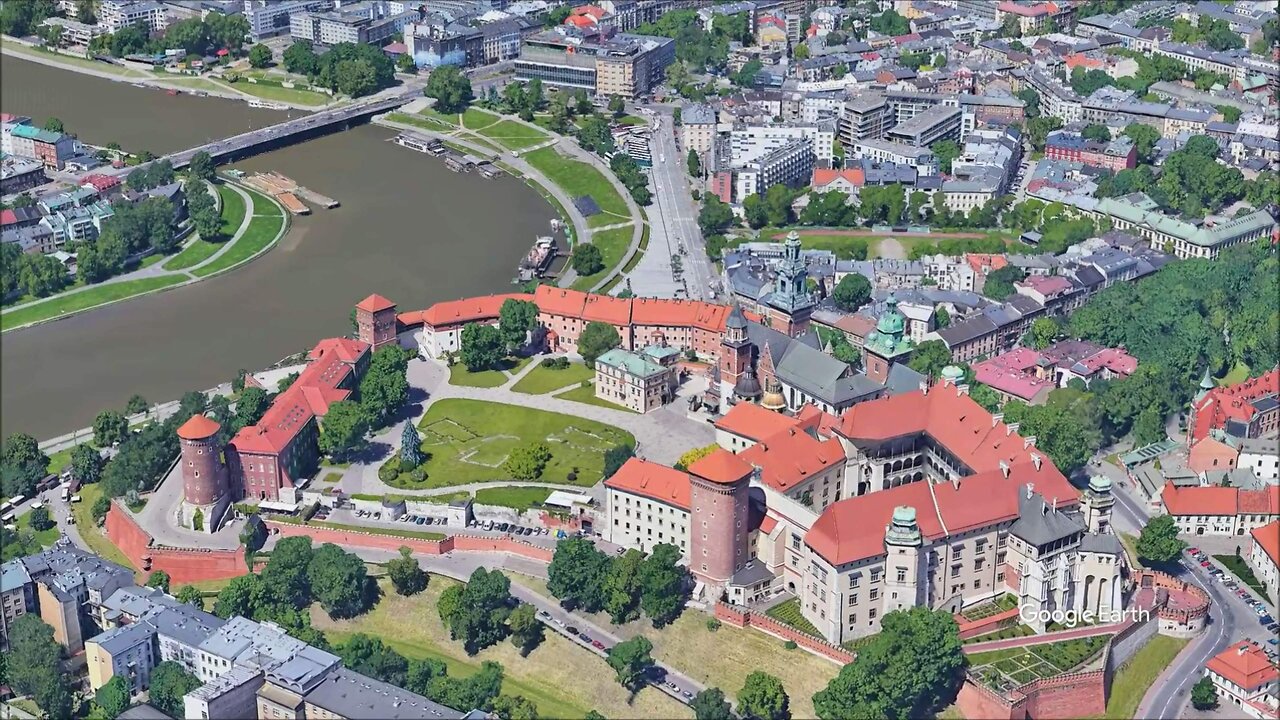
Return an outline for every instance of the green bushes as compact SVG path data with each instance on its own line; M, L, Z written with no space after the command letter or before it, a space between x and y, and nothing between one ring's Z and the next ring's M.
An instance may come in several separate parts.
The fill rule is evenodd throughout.
M541 361L540 366L548 369L559 370L567 369L571 364L567 357L556 357L554 358L548 358Z

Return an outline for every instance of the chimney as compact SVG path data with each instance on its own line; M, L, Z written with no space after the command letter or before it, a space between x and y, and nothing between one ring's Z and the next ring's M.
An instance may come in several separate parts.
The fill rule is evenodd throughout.
M1028 436L1024 438L1024 450L1035 446L1036 440L1036 436Z
M927 395L929 388L929 383L927 379L923 380L919 383L919 388L922 394L923 395Z
M1018 431L1016 430L1020 427L1020 423L1008 423L1006 436L1010 436Z
M1034 488L1034 483L1028 483L1024 486L1026 490L1026 498L1029 499L1032 497Z
M1033 464L1036 470L1039 471L1041 468L1042 461L1042 457L1037 453L1030 453L1030 457Z
M969 385L965 384L958 384L957 387L957 396L968 396L969 392Z
M1002 459L999 463L999 467L1004 477L1008 478L1010 474L1010 468L1007 462Z
M1056 513L1056 508L1057 498L1055 495L1052 499L1052 508Z
M1004 415L1001 413L995 413L991 415L992 427L997 427L999 423L1003 420Z

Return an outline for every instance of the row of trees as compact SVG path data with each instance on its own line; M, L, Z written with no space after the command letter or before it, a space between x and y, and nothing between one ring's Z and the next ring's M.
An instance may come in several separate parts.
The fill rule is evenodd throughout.
M463 328L460 347L461 360L468 370L474 372L497 368L508 354L523 346L536 327L538 308L533 302L507 298L499 309L499 323L496 327L472 323ZM584 245L578 247L594 247Z
M240 54L250 29L248 21L242 14L226 15L212 11L203 18L189 18L171 23L163 34L153 37L147 24L141 21L116 31L95 37L89 42L89 51L94 54L109 54L115 57L144 53L161 53L168 49L182 49L188 57L205 57L220 49L227 49L234 57Z
M322 54L316 54L309 41L297 41L284 51L282 58L285 68L292 73L306 75L312 84L354 97L368 95L390 86L395 82L395 66L386 54L375 46L363 43L338 43Z
M385 427L394 413L408 398L407 366L412 353L396 344L390 344L374 352L368 368L359 383L357 399L331 403L327 412L320 422L319 448L323 453L341 460L363 447L365 437L370 430Z
M681 553L677 547L667 544L658 544L647 557L633 548L620 556L608 556L589 541L581 538L572 538L559 541L548 569L548 590L567 608L592 612L607 611L614 623L621 624L638 619L642 612L648 616L654 627L662 627L676 619L683 609L687 588L687 572L679 563Z

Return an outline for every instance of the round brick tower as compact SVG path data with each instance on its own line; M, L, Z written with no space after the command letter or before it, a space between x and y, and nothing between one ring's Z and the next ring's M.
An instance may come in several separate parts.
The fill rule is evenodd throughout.
M177 429L177 434L180 441L182 474L184 482L184 501L191 506L209 506L215 504L226 495L227 487L225 468L221 460L216 437L220 427L219 423L197 413Z
M755 469L728 450L718 449L690 466L691 542L690 569L709 589L722 587L750 559L747 545L749 481ZM708 595L716 599L719 593L713 592Z

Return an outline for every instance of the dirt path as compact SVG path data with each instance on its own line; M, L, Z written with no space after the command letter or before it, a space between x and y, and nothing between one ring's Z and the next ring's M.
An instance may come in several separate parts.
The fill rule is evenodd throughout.
M956 232L923 233L913 232L879 232L871 230L837 229L805 229L796 231L801 236L819 235L824 236L866 237L887 238L893 237L938 239L947 238L954 238L975 239L988 237L986 233ZM785 238L788 233L778 232L771 237L780 240Z
M881 240L876 247L876 254L879 258L904 260L907 259L906 249L897 239L891 238L886 238Z

